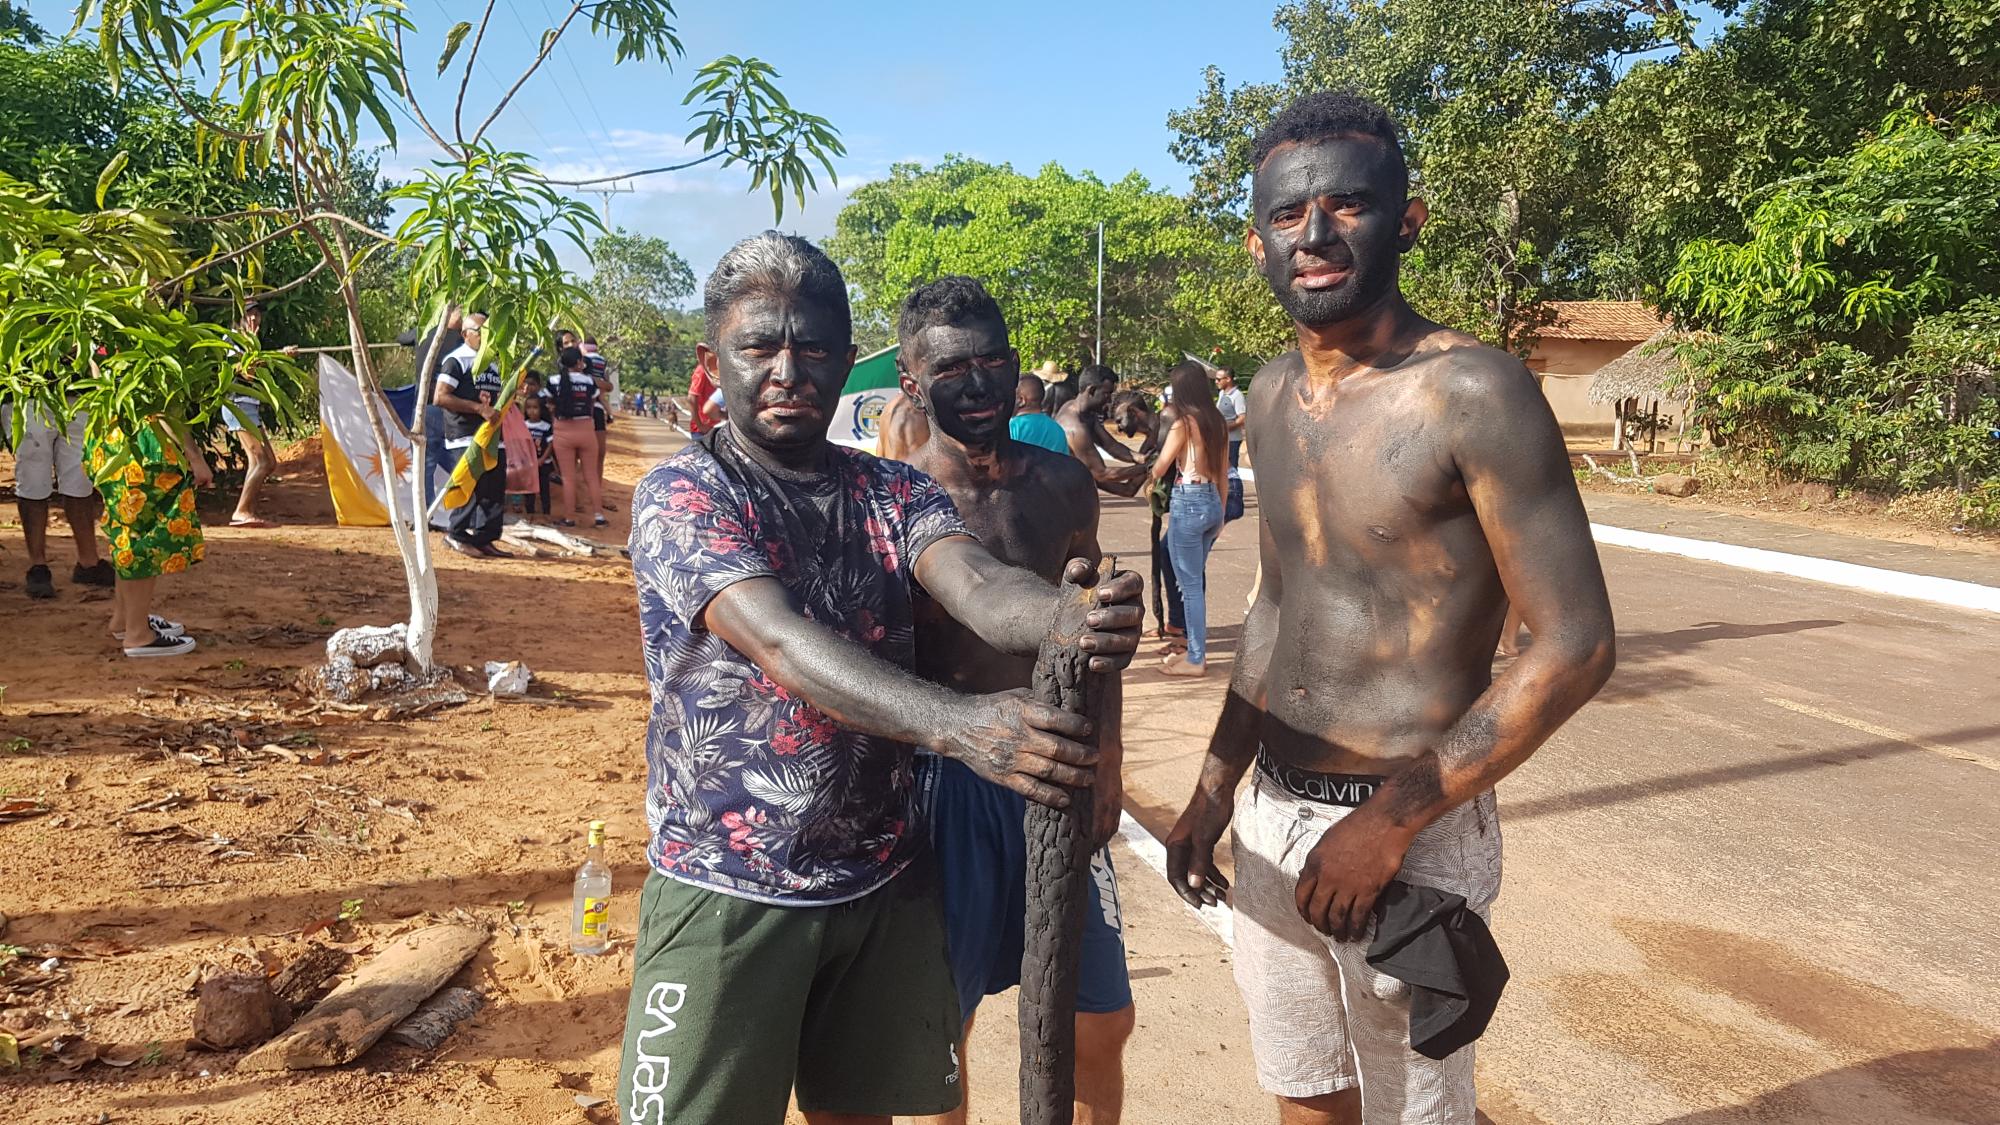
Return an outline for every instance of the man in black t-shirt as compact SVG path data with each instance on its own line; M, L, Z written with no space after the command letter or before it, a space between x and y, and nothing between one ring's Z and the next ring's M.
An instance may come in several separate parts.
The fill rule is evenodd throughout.
M504 386L498 371L490 365L474 370L483 335L484 313L471 313L463 319L463 343L443 360L436 375L435 403L443 410L447 460L453 467L471 445L481 423L497 418L495 407ZM503 445L495 445L499 462L476 480L472 498L462 507L451 510L445 545L465 555L484 557L506 557L508 553L494 546L503 529L506 491L506 453Z

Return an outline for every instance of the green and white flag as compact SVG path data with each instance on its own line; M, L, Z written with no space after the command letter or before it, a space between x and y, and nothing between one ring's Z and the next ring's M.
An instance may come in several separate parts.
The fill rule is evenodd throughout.
M829 438L837 444L873 453L877 447L880 420L892 397L901 393L896 361L899 345L892 346L857 360L844 386L829 432Z

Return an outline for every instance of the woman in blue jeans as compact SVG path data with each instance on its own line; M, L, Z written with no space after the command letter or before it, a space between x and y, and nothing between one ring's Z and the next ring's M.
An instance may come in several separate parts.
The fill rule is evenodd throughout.
M1213 400L1207 372L1201 365L1189 361L1173 368L1168 376L1178 414L1151 469L1154 476L1161 479L1178 468L1180 478L1171 490L1166 541L1185 613L1187 645L1185 654L1169 654L1162 669L1169 675L1197 677L1206 673L1205 565L1223 524L1223 492L1227 471L1226 426Z

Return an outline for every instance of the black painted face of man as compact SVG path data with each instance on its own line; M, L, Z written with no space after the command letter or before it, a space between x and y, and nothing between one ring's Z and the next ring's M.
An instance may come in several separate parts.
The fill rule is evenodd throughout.
M1378 137L1350 134L1313 142L1283 144L1271 152L1253 179L1253 220L1246 245L1280 304L1296 323L1324 327L1372 307L1397 287L1399 258L1413 246L1428 212L1421 201L1407 199L1407 175L1398 154Z
M991 447L1006 430L1016 407L1015 397L1020 378L1018 353L1009 346L1005 323L987 318L960 325L929 325L903 346L904 390L918 398L934 425L957 442L970 447Z
M841 310L795 293L752 293L733 304L715 343L698 345L699 360L715 374L733 428L740 437L784 462L810 461L825 443L833 410L855 358L849 325Z

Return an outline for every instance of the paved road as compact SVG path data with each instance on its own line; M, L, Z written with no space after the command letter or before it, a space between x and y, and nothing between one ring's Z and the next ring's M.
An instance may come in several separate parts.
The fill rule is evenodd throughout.
M1608 546L1601 551L1619 621L1620 669L1600 697L1500 788L1508 873L1494 925L1516 975L1481 1050L1482 1104L1500 1125L1593 1121L1722 1125L1735 1122L2000 1123L2000 811L2000 619ZM1129 807L1154 834L1163 836L1188 792L1223 690L1219 676L1194 684L1138 670L1127 689ZM1255 564L1252 524L1227 528L1209 568L1218 672L1227 672ZM1134 565L1146 558L1146 514L1136 502L1107 501L1104 543Z

